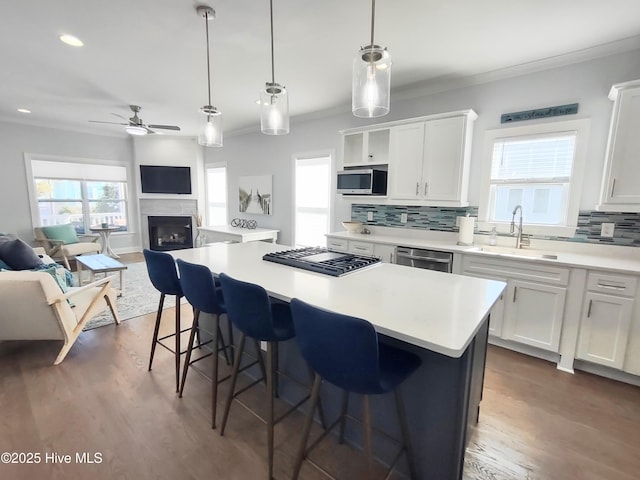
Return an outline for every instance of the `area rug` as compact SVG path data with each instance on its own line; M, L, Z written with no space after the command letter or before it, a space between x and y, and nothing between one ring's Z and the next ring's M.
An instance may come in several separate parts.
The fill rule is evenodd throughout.
M126 320L157 311L160 294L153 286L148 276L145 262L128 264L124 274L125 287L123 296L117 298L117 305L120 317L122 321ZM107 325L111 325L115 322L110 311L107 307L105 311L88 322L83 330L88 330ZM175 306L175 296L166 296L164 304L164 308ZM117 272L113 283L116 287L120 285Z

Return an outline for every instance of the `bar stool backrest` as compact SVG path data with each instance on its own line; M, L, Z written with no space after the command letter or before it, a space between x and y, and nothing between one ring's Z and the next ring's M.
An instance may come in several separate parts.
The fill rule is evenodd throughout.
M237 280L221 272L219 279L222 287L225 305L229 318L235 326L249 337L263 341L279 341L273 327L271 305L269 297L265 289L258 285Z
M190 263L178 258L177 263L180 276L179 280L183 292L186 299L195 309L205 313L216 314L220 314L225 313L225 309L216 289L213 275L207 266Z
M154 251L144 248L143 253L145 258L148 274L152 284L158 291L167 295L172 295L183 296L174 258L170 254L162 252Z
M327 381L347 391L364 394L383 393L388 390L381 384L379 368L379 351L377 335L371 323L365 320L328 311L308 304L294 298L291 302L291 307L298 345L304 358L314 371Z

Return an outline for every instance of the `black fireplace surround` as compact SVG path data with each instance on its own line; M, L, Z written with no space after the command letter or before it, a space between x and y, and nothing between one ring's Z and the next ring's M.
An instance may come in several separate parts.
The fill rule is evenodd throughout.
M193 239L192 216L148 216L148 223L150 250L163 251L182 249L193 248Z

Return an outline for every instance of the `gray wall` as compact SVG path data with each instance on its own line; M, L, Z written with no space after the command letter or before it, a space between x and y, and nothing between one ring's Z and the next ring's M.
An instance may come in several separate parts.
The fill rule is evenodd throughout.
M0 122L0 161L2 166L0 196L0 232L14 233L29 243L33 241L33 225L31 216L24 157L25 153L80 158L111 160L133 165L133 153L131 139L121 138L58 130L51 128L36 127ZM137 231L138 227L136 223L131 227L135 233L114 238L113 244L115 248L139 244ZM132 217L137 220L137 201L130 202L136 213Z
M224 148L205 148L203 161L210 163L223 161L227 163L229 183L229 218L242 217L255 219L261 227L277 228L281 230L279 241L286 244L292 243L293 199L293 157L298 153L333 150L335 156L341 153L341 137L338 131L342 129L450 111L472 108L480 115L475 123L471 165L470 204L477 206L480 194L478 180L484 153L484 131L500 127L499 118L502 113L576 102L580 104L578 115L572 118L589 118L591 123L587 162L580 206L581 210L593 210L598 199L612 105L606 96L612 84L640 78L640 50L498 80L488 80L490 76L485 76L484 82L443 92L429 94L424 88L392 93L391 113L385 117L366 121L352 116L348 104L338 111L324 112L303 118L292 118L290 135L280 137L264 136L259 131L259 118L256 110L256 131L235 136L226 134ZM33 238L24 165L24 153L121 160L132 166L151 160L148 154L155 150L145 142L166 141L150 138L136 146L135 155L131 139L102 136L5 123L0 123L0 148L3 176L0 198L3 208L0 214L0 231L14 232L26 239ZM238 176L273 174L273 216L251 216L238 213ZM114 238L114 247L121 250L140 248L139 215L135 199L131 202L133 235ZM341 230L340 222L350 218L352 204L335 195L333 230ZM199 155L194 159L193 140L183 142L185 159L198 170L198 184L202 182ZM132 168L132 194L135 198L138 187L138 174ZM202 206L203 197L201 192L197 199ZM180 142L176 142L174 146L180 152ZM290 92L294 104L296 92ZM142 157L133 162L138 153Z
M271 137L260 134L258 130L259 118L256 112L256 132L225 138L225 146L220 149L206 149L205 162L226 161L229 175L229 218L244 217L238 213L237 190L237 177L244 175L274 174L274 199L273 216L243 216L258 220L259 226L279 228L281 232L280 243L292 243L292 158L295 153L333 148L339 156L341 147L341 137L337 130L359 126L470 108L474 109L479 116L475 123L470 175L469 200L471 205L478 205L480 194L479 178L484 154L484 135L486 130L500 127L500 115L504 113L578 102L580 112L575 116L561 118L590 118L590 136L583 190L580 205L581 210L593 210L598 200L612 106L607 97L611 84L640 78L640 50L513 77L495 80L433 94L417 89L392 94L391 113L384 117L367 121L353 117L348 109L330 115L309 119L294 118L291 122L291 134L281 137ZM339 223L351 217L350 203L336 195L335 201L333 230L343 230ZM295 92L290 92L291 103L295 103Z

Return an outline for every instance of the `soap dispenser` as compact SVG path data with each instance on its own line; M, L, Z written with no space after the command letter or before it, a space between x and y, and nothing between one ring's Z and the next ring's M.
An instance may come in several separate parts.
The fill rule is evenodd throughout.
M489 245L493 246L497 245L497 231L496 226L493 226L489 236L488 243Z

